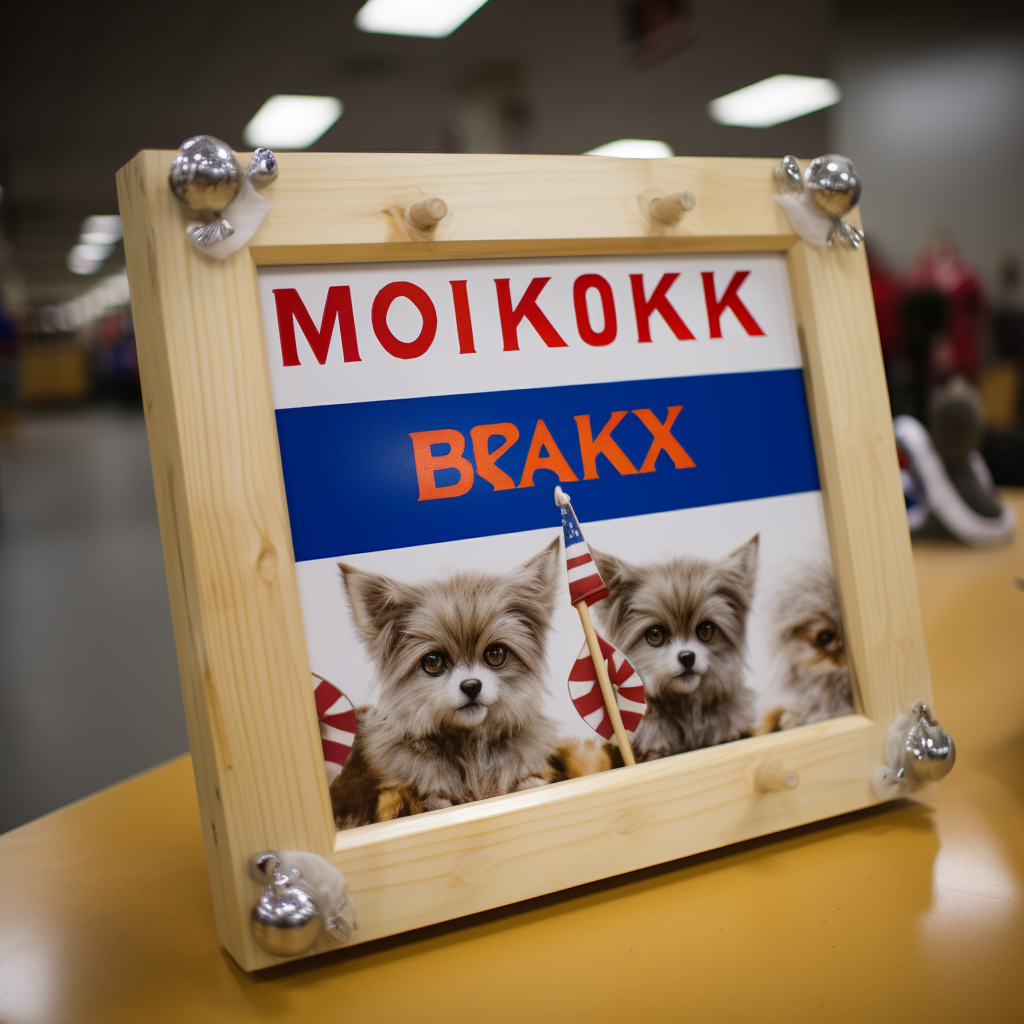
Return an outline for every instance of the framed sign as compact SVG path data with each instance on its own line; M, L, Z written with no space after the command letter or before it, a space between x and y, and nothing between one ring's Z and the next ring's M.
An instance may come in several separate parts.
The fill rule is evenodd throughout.
M192 246L166 177L173 153L142 152L118 176L146 412L180 669L220 937L245 970L280 962L255 944L248 921L258 892L248 873L253 855L271 849L315 852L342 870L358 908L354 944L866 807L890 723L930 688L892 429L864 252L802 242L772 198L772 160L734 159L282 154L267 217L248 243L221 262ZM697 203L671 225L654 216L658 201L687 189ZM408 211L437 196L448 210L432 227Z

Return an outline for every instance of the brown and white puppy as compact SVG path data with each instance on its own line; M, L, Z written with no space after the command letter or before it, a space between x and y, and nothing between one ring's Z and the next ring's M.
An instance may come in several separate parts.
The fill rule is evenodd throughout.
M626 656L644 681L647 709L632 742L638 760L650 760L739 738L749 733L754 721L754 694L744 684L746 625L756 583L758 536L718 562L683 556L658 564L638 566L590 548L611 596L593 606L604 636Z
M612 765L607 753L596 744L559 744L553 722L544 714L545 647L559 582L559 544L557 540L529 560L504 575L468 571L422 584L409 584L340 563L354 624L375 663L379 705L357 709L358 731L346 765L330 787L337 827L344 828L508 793Z
M772 636L776 651L781 655L784 665L781 681L781 708L777 710L778 728L786 729L854 712L850 674L846 656L840 603L832 568L826 561L800 565L786 577L776 593L771 606Z

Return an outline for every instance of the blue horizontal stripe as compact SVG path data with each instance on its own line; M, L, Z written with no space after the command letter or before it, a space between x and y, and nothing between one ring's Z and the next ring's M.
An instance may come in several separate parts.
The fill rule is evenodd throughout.
M464 456L472 462L471 427L483 424L513 422L521 432L519 440L496 465L519 484L537 421L543 419L579 482L564 484L584 522L818 490L819 483L801 370L797 369L568 386L283 409L276 416L295 554L298 561L558 526L561 518L551 496L558 477L546 468L536 472L534 486L497 491L478 475L466 495L420 501L411 433L452 428L467 438ZM664 451L658 457L655 472L621 475L602 455L597 458L598 479L584 481L576 416L588 413L595 438L614 411L630 411L613 433L614 440L638 469L651 445L651 433L631 410L648 408L664 423L668 406L684 406L671 431L696 465L678 470ZM455 484L459 473L452 468L435 474L436 486ZM435 456L449 451L443 444L432 449Z

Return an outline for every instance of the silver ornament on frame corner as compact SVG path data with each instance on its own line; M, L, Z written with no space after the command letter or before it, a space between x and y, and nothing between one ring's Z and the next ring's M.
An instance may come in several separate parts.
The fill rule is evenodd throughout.
M864 240L864 233L842 218L858 204L862 190L861 180L852 160L839 154L830 154L813 159L803 173L795 157L788 155L775 167L774 176L779 192L773 199L782 207L796 233L808 242L820 246L832 246L834 240L838 239L856 250Z
M221 260L240 248L252 237L270 209L271 203L257 192L273 182L278 177L278 161L272 151L257 147L244 173L232 149L225 143L211 136L195 136L185 141L179 148L170 168L169 181L171 189L188 211L203 219L187 224L186 233L198 250Z
M876 769L872 779L872 786L879 800L891 799L914 792L931 782L938 782L951 771L955 763L956 751L954 742L935 717L928 703L921 701L895 720L887 731L885 750L887 764Z
M275 956L286 957L297 956L309 950L324 931L339 945L347 942L355 928L352 896L346 889L344 876L324 858L302 851L266 851L255 856L250 865L250 876L260 884L267 883L252 911L251 924L254 939L261 948Z

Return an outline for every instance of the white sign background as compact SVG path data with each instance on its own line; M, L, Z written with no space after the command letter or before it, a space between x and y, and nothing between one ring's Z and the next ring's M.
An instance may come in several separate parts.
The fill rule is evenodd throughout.
M276 408L563 385L800 367L801 362L784 258L776 254L747 254L740 256L666 256L565 258L542 260L495 260L259 268L258 283ZM330 286L350 285L361 361L345 363L336 324L326 363L321 367L299 329L296 333L300 366L283 366L273 289L296 288L318 329ZM422 357L405 360L389 355L376 340L371 325L371 305L380 288L393 281L408 281L428 292L437 311L438 325L434 342ZM527 320L519 324L520 351L504 351L494 280L508 277L513 307L536 277L550 277L537 303L568 346L549 349ZM619 329L615 341L604 347L587 346L579 337L573 301L573 283L581 274L600 273L612 287ZM629 274L642 274L648 299L665 273L679 273L666 295L696 338L680 342L657 312L650 316L651 343L639 343ZM721 316L722 339L710 339L701 272L713 272L719 300L736 271L751 271L737 293L765 334L751 338L728 309ZM451 280L466 280L476 346L475 354L460 354L451 287ZM387 321L395 336L408 343L416 339L423 322L412 301L401 297L392 304ZM598 293L592 288L586 295L592 323L597 330L604 323Z

